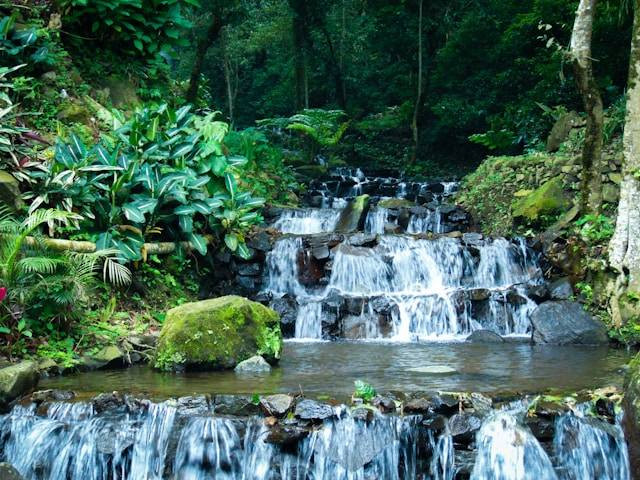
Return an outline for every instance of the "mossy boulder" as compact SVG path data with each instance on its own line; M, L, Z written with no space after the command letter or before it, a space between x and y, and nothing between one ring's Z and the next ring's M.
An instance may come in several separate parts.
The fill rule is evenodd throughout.
M357 197L349 203L347 207L342 211L336 226L335 231L339 233L351 233L360 229L361 230L364 225L369 204L369 195L365 194Z
M127 107L131 107L139 105L141 103L137 93L137 88L130 80L116 75L112 75L105 80L104 85L109 91L109 96L113 105L118 108Z
M0 170L0 204L8 206L13 210L19 210L23 204L21 197L18 180L6 171Z
M0 369L0 407L4 407L10 402L20 397L26 393L32 390L36 387L39 378L38 367L36 363L31 361L23 361L23 362Z
M393 209L410 208L416 205L415 203L407 199L395 198L382 199L378 204L379 207L389 209Z
M623 404L624 410L623 425L627 442L629 446L629 454L632 472L640 472L640 353L630 364L625 383L625 391ZM635 478L640 478L637 474Z
M530 194L515 202L513 206L513 216L516 222L534 224L540 222L543 216L557 214L569 209L571 205L565 194L564 188L561 176L556 176L543 184Z
M63 104L60 108L57 115L58 120L68 123L77 123L89 126L92 124L92 120L93 114L86 104L82 100L76 99L72 99Z
M263 305L238 296L226 296L182 305L169 311L160 335L155 362L157 368L167 370L208 370L231 369L241 362L259 354L271 364L278 362L282 348L282 338L279 315L271 309Z

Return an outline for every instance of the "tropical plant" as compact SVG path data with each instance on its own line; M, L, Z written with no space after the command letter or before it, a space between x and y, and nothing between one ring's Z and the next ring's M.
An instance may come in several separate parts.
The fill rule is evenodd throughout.
M357 398L361 399L365 403L370 403L376 395L376 392L373 386L361 380L357 380L354 382L355 388L353 398Z
M123 52L133 57L153 58L161 54L169 54L174 47L187 45L184 33L191 25L185 15L187 8L199 6L199 0L61 0L66 25L78 36L69 39L80 47L84 47L84 38L93 38L99 44L115 52Z
M69 143L59 141L53 161L48 164L46 172L35 172L33 176L37 181L32 191L25 195L34 209L46 206L79 213L82 218L71 219L77 228L80 219L92 220L86 229L94 235L99 249L118 248L123 259L134 261L143 259L143 246L147 236L160 234L172 240L187 240L202 254L207 253L206 233L222 234L229 249L243 257L251 255L244 243L244 235L251 226L261 220L256 210L265 202L239 187L238 180L247 161L245 157L225 155L223 140L228 130L228 124L215 120L216 113L201 116L191 113L188 106L175 111L165 104L142 109L127 122L120 118L122 125L111 138L106 138L92 148L87 148L77 136L72 135Z
M37 26L32 24L23 27L17 26L17 13L0 18L0 60L6 63L9 58L13 59L11 63L16 63L16 57L24 62L35 63L43 63L50 64L52 60L50 48L45 35Z
M7 335L7 343L10 347L20 337L30 337L32 333L41 334L61 327L66 328L86 303L99 267L103 266L104 279L118 285L128 284L131 279L130 271L116 260L117 251L104 250L91 253L55 252L48 247L47 240L41 237L38 231L40 226L49 222L62 222L69 219L74 214L53 210L38 210L21 221L16 220L4 207L0 212L0 282L4 292L0 307L0 333Z

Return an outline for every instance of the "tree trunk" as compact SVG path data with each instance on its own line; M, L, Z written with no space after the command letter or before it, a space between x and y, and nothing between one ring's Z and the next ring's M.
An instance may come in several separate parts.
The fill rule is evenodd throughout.
M294 69L295 91L296 96L295 101L295 109L299 111L303 108L308 108L308 84L307 73L306 54L308 43L307 20L308 15L305 0L289 0L290 7L293 13L292 26L294 57Z
M229 118L231 126L233 126L234 120L234 100L235 98L233 85L232 80L232 69L227 47L226 42L223 46L223 65L227 94L228 108Z
M593 71L591 48L593 25L597 0L580 0L572 33L570 50L576 79L577 88L582 97L585 111L587 115L585 137L582 154L581 205L583 212L599 213L602 202L602 157L604 116L602 98Z
M192 104L196 102L203 65L206 54L209 48L218 38L223 25L220 15L213 13L211 22L205 36L201 38L197 45L195 57L190 77L190 81L188 90L186 94L186 101Z
M610 244L609 253L610 264L619 273L618 291L611 302L611 313L616 324L622 323L618 302L623 292L640 292L640 179L638 175L640 171L640 6L636 6L632 39L626 109L626 120L623 140L624 152L623 177L615 232Z
M335 85L335 93L337 102L341 109L346 110L346 96L344 88L343 75L340 65L340 61L337 55L329 32L326 26L322 26L321 30L327 44L329 54L328 63L329 70L333 77Z
M419 0L419 10L418 33L418 67L417 92L412 123L413 141L414 145L412 157L412 162L415 162L417 156L419 141L419 128L418 121L420 113L422 99L423 65L423 0Z

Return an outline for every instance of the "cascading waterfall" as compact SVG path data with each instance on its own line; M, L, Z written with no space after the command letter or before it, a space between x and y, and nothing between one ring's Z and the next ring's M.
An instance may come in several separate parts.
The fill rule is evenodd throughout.
M443 225L439 206L432 211L428 211L427 213L417 214L413 214L410 219L407 229L407 233L415 234L432 232L433 233L443 233Z
M340 209L325 209L291 210L284 212L274 224L273 227L284 233L293 234L313 234L333 231L340 216Z
M382 234L384 233L384 226L388 223L389 213L388 209L380 207L374 207L368 212L365 222L365 232L369 233Z

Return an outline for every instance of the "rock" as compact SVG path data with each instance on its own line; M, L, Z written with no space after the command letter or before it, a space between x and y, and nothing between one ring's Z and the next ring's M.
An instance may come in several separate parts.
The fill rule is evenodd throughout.
M415 203L409 200L404 199L400 198L387 198L389 199L384 199L379 202L377 206L381 208L392 209L410 208L415 206Z
M99 395L92 400L93 406L96 413L100 413L108 411L117 409L125 405L125 399L120 393L116 392L110 393L103 393Z
M260 276L262 272L262 268L261 264L257 263L248 263L246 264L242 264L238 267L237 271L239 275L246 276Z
M473 289L468 292L469 294L469 298L474 301L481 301L489 299L491 294L490 290L486 289Z
M41 376L46 377L53 375L57 375L61 373L61 369L53 359L49 358L45 358L38 363L38 369Z
M1 462L0 465L0 479L5 480L25 480L20 474L13 466L8 463Z
M469 335L466 339L467 342L474 343L503 343L506 341L500 335L492 331L488 330L476 330Z
M281 317L281 329L283 334L286 338L293 337L295 333L295 326L297 319L297 313L298 307L296 301L288 296L276 299L271 302L270 307Z
M57 390L43 390L35 392L30 396L31 401L35 403L67 402L75 398L75 393L71 391Z
M0 170L0 205L5 205L16 212L18 210L24 205L21 197L18 180L14 178L11 174L3 170Z
M549 294L547 286L544 284L539 285L534 285L528 286L526 292L527 296L536 302L539 303L547 299Z
M104 87L108 88L111 101L115 107L131 107L140 104L140 100L137 94L137 87L129 80L116 75L112 75L105 80Z
M179 397L176 405L179 413L184 416L207 415L210 411L209 400L207 396L203 395L199 395L195 396Z
M377 408L383 413L392 413L396 411L396 403L393 398L384 396L377 395L372 401L372 405Z
M482 420L478 416L467 413L460 413L452 416L449 420L449 429L454 441L461 443L467 444L474 440L475 434L480 428L482 424Z
M346 208L342 211L336 226L335 231L339 233L351 233L362 229L365 220L368 204L369 206L369 195L361 195L349 203Z
M483 236L481 233L473 232L468 232L463 234L462 239L463 242L468 245L480 246L483 245Z
M105 347L95 354L90 356L90 359L98 366L95 368L104 368L123 367L128 363L125 357L125 355L119 347L115 345L112 345Z
M168 311L159 339L155 364L157 368L168 369L218 369L233 368L239 363L257 354L262 355L268 362L275 363L279 359L282 348L282 337L278 313L263 305L238 296L227 296L182 305Z
M540 222L543 216L558 213L569 209L571 205L565 195L561 176L558 176L546 182L529 195L515 202L513 208L513 215L514 219L522 223L533 223Z
M441 375L457 373L457 370L451 367L443 365L436 365L432 366L427 366L410 368L406 370L410 372L421 373L433 375Z
M621 173L617 172L612 172L608 174L608 176L609 180L616 185L620 185L621 184L623 179L623 175Z
M591 345L608 344L607 329L602 322L594 318L583 309L582 305L569 301L549 301L539 305L533 312L531 316L534 343L563 345L570 344Z
M269 429L269 433L265 439L265 442L271 444L278 445L287 449L290 450L294 449L300 441L310 434L307 429L294 425L277 425Z
M271 371L271 367L269 363L265 361L262 356L257 355L250 358L239 363L235 368L235 372L240 373L268 373Z
M238 416L254 416L260 413L259 405L250 396L242 395L216 395L213 402L214 406L214 410L216 414Z
M404 410L406 413L427 414L450 414L458 410L459 406L458 399L451 395L440 394L442 395L430 394L432 395L425 395L411 399L405 403Z
M639 354L630 362L628 371L625 380L625 387L623 403L624 414L623 421L623 427L629 448L630 463L632 472L640 472L640 354Z
M402 233L403 230L401 226L395 223L389 222L388 222L384 224L383 229L385 234L397 234Z
M607 183L602 186L602 197L605 202L613 204L617 204L619 197L620 192L619 187L613 184Z
M519 190L514 193L514 197L519 198L523 198L528 196L534 192L534 190L524 189L520 189L522 190Z
M568 277L564 277L555 281L549 285L549 295L551 299L556 300L567 300L571 298L574 294L572 285Z
M20 397L26 393L34 389L37 385L39 379L38 368L36 363L32 361L25 361L0 369L0 409L12 401Z
M324 260L329 258L330 256L330 251L327 245L325 245L318 247L314 248L311 252L313 257L318 260Z
M491 410L493 402L492 399L480 393L474 392L471 395L471 401L474 411L478 414L482 416L487 415Z
M282 394L277 394L273 395L270 395L260 398L260 405L265 409L268 414L278 416L283 416L289 411L293 404L293 399L290 395Z
M60 107L57 116L58 120L68 123L79 123L88 126L92 125L92 113L84 102L78 99L74 99L67 102Z
M334 416L333 408L329 405L320 403L309 399L305 399L297 403L295 410L295 416L302 420L321 421Z
M270 251L272 247L271 242L271 238L269 234L263 231L260 231L252 235L251 235L247 242L247 246L255 250L265 252Z
M572 129L584 125L584 120L574 111L570 111L557 119L551 131L547 140L547 152L556 152L565 141L567 140Z
M373 247L377 242L377 238L376 234L368 233L357 233L348 237L348 241L350 245L355 246Z

